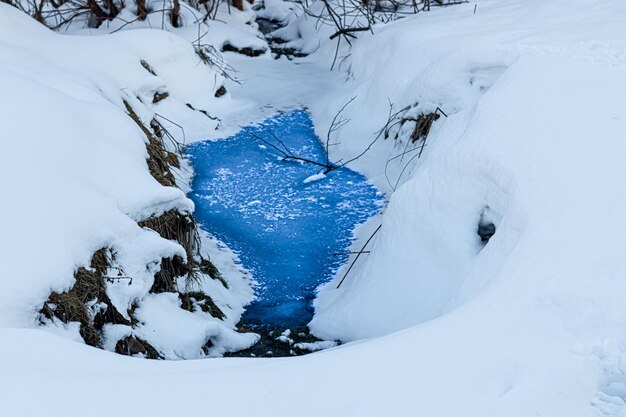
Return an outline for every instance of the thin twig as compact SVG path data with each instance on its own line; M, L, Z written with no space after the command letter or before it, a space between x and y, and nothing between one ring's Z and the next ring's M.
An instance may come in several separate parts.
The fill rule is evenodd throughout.
M342 278L338 284L336 288L338 290L359 258L361 254L365 253L365 249L376 233L382 228L382 224L376 228L376 229L370 236L362 247Z

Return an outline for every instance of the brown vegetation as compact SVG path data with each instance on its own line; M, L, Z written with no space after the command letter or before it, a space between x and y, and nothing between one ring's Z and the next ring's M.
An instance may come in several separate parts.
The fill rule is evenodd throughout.
M127 113L131 119L135 122L145 135L148 141L146 148L148 152L148 158L147 162L150 173L161 185L168 186L176 186L175 178L169 166L179 167L180 163L177 155L167 150L162 140L153 133L142 121L127 101L124 101Z
M128 284L132 285L132 277L125 277L121 269L114 266L115 254L111 249L103 248L94 253L89 267L80 267L74 272L75 283L69 290L61 293L52 292L40 311L42 320L59 320L64 323L79 322L79 333L87 345L102 348L102 330L105 324L119 324L135 327L139 324L135 318L135 312L141 300L136 300L128 311L129 320L114 307L106 291L106 283L128 278ZM201 291L183 292L178 288L177 279L183 277L187 279L186 284L195 283L204 274L221 281L227 289L227 284L215 266L207 259L201 257L199 253L200 241L196 222L190 213L169 210L139 221L138 226L153 230L163 238L174 241L181 245L185 252L185 256L162 257L159 271L155 274L150 293L160 293L165 292L178 293L183 308L193 312L199 309L219 319L224 319L225 315L209 296ZM177 186L171 168L180 168L180 162L177 154L168 150L163 142L162 138L168 132L154 119L149 127L144 124L128 102L124 101L127 114L138 126L147 138L146 147L148 154L147 164L150 174L163 186ZM141 355L148 358L163 359L158 351L146 341L131 335L118 341L115 347L117 353L132 355ZM154 70L146 61L140 62L150 73L155 74ZM106 272L117 269L117 276L108 276Z
M87 345L101 347L100 332L105 323L130 325L129 321L115 308L107 294L104 280L109 263L110 251L103 248L94 253L89 269L84 267L78 268L74 275L75 282L71 289L62 293L52 292L41 310L41 314L48 319L56 318L64 323L75 322L80 322L80 334ZM87 305L94 306L92 310Z
M426 114L422 114L415 120L416 124L414 129L411 135L411 142L414 143L423 138L427 137L434 121L438 120L441 116L436 112Z

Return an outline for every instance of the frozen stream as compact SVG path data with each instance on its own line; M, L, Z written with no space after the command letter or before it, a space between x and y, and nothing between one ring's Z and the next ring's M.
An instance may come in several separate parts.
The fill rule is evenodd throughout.
M257 125L243 128L238 134L227 139L194 143L187 149L196 173L190 196L195 203L197 220L203 228L238 252L243 266L251 271L258 285L255 291L257 298L247 309L241 322L250 326L266 325L285 328L306 325L312 316L311 302L319 285L330 280L337 269L349 259L348 251L354 228L381 210L382 197L363 175L346 168L336 169L320 180L304 181L320 171L320 167L313 164L282 160L282 155L259 139L259 137L280 147L277 137L294 154L325 163L326 153L314 131L310 116L306 111L300 110L276 115Z

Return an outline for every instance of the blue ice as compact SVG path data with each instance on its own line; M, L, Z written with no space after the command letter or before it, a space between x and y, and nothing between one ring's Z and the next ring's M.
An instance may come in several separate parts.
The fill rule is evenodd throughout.
M255 291L257 298L246 309L241 322L249 326L294 327L308 324L313 314L311 304L317 287L331 279L338 268L349 260L348 250L350 246L354 229L381 210L382 196L363 175L344 167L333 171L323 178L305 183L306 179L325 170L312 164L284 160L279 152L261 141L258 136L279 147L278 137L292 153L315 161L326 162L326 154L323 145L315 134L310 114L302 109L276 115L257 125L245 127L234 136L223 140L198 142L188 146L187 151L196 174L189 197L196 203L196 218L202 228L222 241L238 253L243 266L251 271L257 284Z

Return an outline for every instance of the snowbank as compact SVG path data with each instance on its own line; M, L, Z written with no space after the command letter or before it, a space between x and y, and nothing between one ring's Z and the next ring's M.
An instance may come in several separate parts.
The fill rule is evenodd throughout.
M251 299L250 278L233 266L233 255L219 263L234 273L224 278L236 281L231 292L215 289L224 284L200 282L196 287L215 297L227 316L224 322L201 311L191 312L182 310L178 299L168 302L178 315L165 321L150 307L156 297L148 294L163 258L187 257L182 246L138 225L138 221L172 210L191 214L194 205L179 188L162 186L150 175L147 164L146 137L127 114L124 102L129 103L145 124L157 116L168 126L168 120L183 120L191 132L215 128L217 122L190 108L210 108L229 101L227 97L215 98L214 93L223 80L217 73L201 63L190 44L177 36L162 31L138 30L100 37L72 37L56 35L7 5L0 5L0 102L1 148L0 177L5 180L1 213L6 224L2 235L0 255L2 292L0 296L0 327L33 327L42 319L53 329L79 339L76 326L43 319L38 313L52 291L60 293L72 287L76 268L89 266L92 255L101 248L109 248L115 257L115 267L129 278L109 281L107 290L113 304L127 320L131 319L129 311L137 306L142 318L132 331L158 346L164 356L169 358L205 356L201 348L211 339L210 356L224 351L223 346L248 345L256 339L253 335L240 335L232 331L243 310L242 306ZM185 327L195 324L207 327L193 340L166 336L185 334ZM174 171L183 187L188 174L184 170ZM125 327L107 335L125 335L131 333L130 325ZM153 104L155 93L169 93L165 100ZM220 253L214 243L208 246L202 254ZM105 345L114 347L116 340L104 340ZM182 141L182 133L171 130ZM159 328L150 324L159 319Z
M429 113L440 107L448 116L435 120L422 157L397 159L387 166L387 160L410 149L418 149L422 142L410 143L408 131L395 140L383 138L354 166L370 174L376 183L390 191L395 184L404 184L393 194L371 253L339 290L336 282L330 283L317 299L317 315L311 326L318 336L351 340L383 334L433 319L473 299L502 280L518 299L538 297L545 292L555 268L561 275L588 279L583 265L618 259L622 240L619 236L624 225L611 215L624 200L612 179L621 176L618 116L610 112L623 106L621 72L624 65L624 19L607 19L609 11L624 17L623 4L553 1L535 9L519 2L483 2L473 15L473 5L459 6L380 27L371 39L360 39L353 52L351 78L334 105L314 107L322 129L333 114L328 111L356 95L346 114L353 120L342 130L338 147L341 155L354 154L386 121L389 99L398 110L414 103L413 113ZM587 249L583 257L579 246L598 229L597 214L602 211L610 229L620 231L595 250ZM476 231L486 215L496 226L496 234L485 248ZM514 289L511 272L524 278L528 291ZM613 109L590 117L585 116L591 109ZM397 42L399 36L421 42ZM588 204L592 199L599 207L592 209ZM370 61L374 50L380 59Z
M530 5L524 2L481 2L475 15L471 4L387 25L370 39L360 40L353 52L350 74L355 80L346 84L344 96L316 111L320 131L331 116L329 110L357 94L348 114L353 120L341 133L341 152L354 153L385 121L388 97L398 110L417 102L424 114L441 107L448 115L435 122L422 157L407 168L383 218L381 230L365 259L338 290L336 281L325 286L317 301L317 314L310 326L318 337L357 340L412 327L389 338L412 345L412 356L403 365L421 363L406 381L417 393L416 410L437 415L599 415L619 415L625 411L623 389L624 322L626 313L620 296L626 289L623 278L626 265L626 223L621 214L626 208L626 189L623 184L626 145L622 138L626 123L622 113L626 88L626 10L621 2L552 2ZM407 148L408 131L397 142L383 141L357 165L383 186L393 186L381 173L386 161ZM494 222L497 231L485 246L476 232L482 222ZM374 341L359 346L375 355ZM435 384L438 388L429 399L421 396ZM395 180L407 162L406 158L391 177ZM455 399L435 399L443 391ZM414 42L397 42L400 37Z

